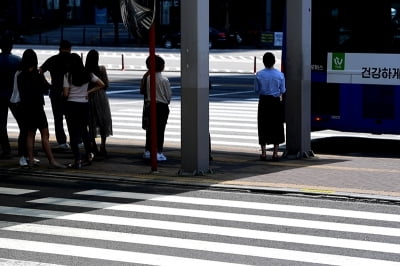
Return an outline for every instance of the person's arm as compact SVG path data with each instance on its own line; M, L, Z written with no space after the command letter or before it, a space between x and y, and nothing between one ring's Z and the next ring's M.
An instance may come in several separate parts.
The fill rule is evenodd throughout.
M172 96L172 91L170 85L170 83L168 79L165 80L166 97L168 100L168 104L170 103Z
M50 68L51 63L52 65L53 57L51 57L47 59L39 68L39 73L43 74L43 73L47 72Z
M50 85L44 75L45 74L40 73L38 69L38 71L39 77L41 81L42 89L42 91L44 95L48 95L48 93L49 95Z
M282 72L282 80L280 88L281 95L285 93L286 91L286 87L284 74Z
M63 85L63 95L66 99L67 98L69 97L70 89L70 85L68 81L67 74L64 76Z
M255 93L259 94L260 92L260 88L257 76L257 74L254 78L254 89Z
M96 85L94 87L89 90L88 91L88 96L91 92L92 93L105 87L105 83L99 78L96 75L92 74L91 73L92 79L91 81Z
M103 81L104 85L104 89L107 89L109 86L109 81L107 71L105 67L106 66L100 66L100 74L99 78Z
M141 80L140 89L140 93L146 97L147 99L146 95L147 97L147 78L149 75L149 71L147 71L143 76Z

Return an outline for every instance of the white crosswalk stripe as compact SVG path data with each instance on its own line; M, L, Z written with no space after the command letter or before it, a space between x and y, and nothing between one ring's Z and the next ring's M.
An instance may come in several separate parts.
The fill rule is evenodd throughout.
M257 102L248 102L225 102L221 103L215 102L210 102L210 120L209 124L212 141L212 145L216 145L245 148L249 148L252 152L258 150L257 124L256 120ZM113 135L109 139L145 140L145 132L142 128L142 123L141 119L142 111L142 100L132 101L123 101L120 99L110 99L113 121ZM179 101L173 101L170 106L170 114L165 134L166 148L169 142L175 145L179 145L181 140L181 105ZM51 104L46 96L46 103L45 108L49 124L50 136L54 137L54 123L51 111ZM10 111L8 121L8 133L16 135L19 131L18 126Z
M0 194L13 195L18 195L30 193L35 192L36 190L18 189L16 188L0 187Z
M75 192L68 197L40 197L26 200L22 207L0 205L0 217L8 216L33 218L35 222L14 222L0 227L0 257L3 251L14 251L14 258L0 258L0 266L3 261L11 265L42 265L35 262L35 254L44 259L48 254L74 258L75 265L79 264L79 259L93 259L97 261L118 263L160 265L270 265L271 260L279 260L282 265L289 265L297 262L302 263L334 265L400 265L400 215L398 214L269 203L187 196L183 195L166 195L93 189ZM23 195L36 192L36 190L25 190L0 187L0 194L11 195ZM390 254L392 259L385 259L377 254ZM285 248L277 243L285 243L292 248ZM55 261L44 261L44 265L49 265ZM305 229L307 233L295 231ZM351 250L352 254L343 251ZM384 241L388 237L392 241ZM308 247L315 247L314 251Z

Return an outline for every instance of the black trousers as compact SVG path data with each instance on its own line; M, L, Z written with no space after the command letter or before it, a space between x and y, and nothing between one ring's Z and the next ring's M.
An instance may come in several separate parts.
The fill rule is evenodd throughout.
M9 98L5 97L0 97L0 143L2 151L2 153L6 154L11 152L11 148L10 146L7 128L8 114L9 104L10 106Z
M157 121L156 123L157 127L157 149L158 153L163 151L164 140L165 130L170 111L169 108L168 104L162 103L157 103L156 105L157 117L156 115ZM145 150L150 152L151 148L151 125L146 131L146 139ZM150 126L151 124L151 119L150 120ZM150 113L150 118L151 118L151 114Z
M51 95L50 97L54 121L55 133L56 139L58 144L63 144L67 142L67 138L64 129L63 118L64 120L65 105L66 103L64 97L56 95Z
M77 102L67 101L65 107L65 112L68 130L70 137L71 150L72 150L74 157L76 161L81 160L81 156L79 146L82 139L85 148L86 156L89 156L91 149L91 144L89 136L88 128L89 114L89 104Z

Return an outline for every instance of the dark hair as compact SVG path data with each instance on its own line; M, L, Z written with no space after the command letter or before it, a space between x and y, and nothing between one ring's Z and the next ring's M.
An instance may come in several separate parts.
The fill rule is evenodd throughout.
M11 51L13 47L13 40L11 38L3 37L1 41L0 48L2 51L2 52L7 54L11 53Z
M266 68L271 68L275 63L275 58L274 54L270 52L266 52L263 57L263 63Z
M72 45L69 41L65 40L63 40L60 42L59 49L59 50L70 49L71 49Z
M93 49L88 52L85 63L85 68L88 73L92 73L96 75L97 76L99 76L100 71L99 64L99 53L95 50Z
M21 62L20 65L20 69L23 71L27 71L28 69L32 67L37 68L38 62L38 60L37 55L33 49L28 49L26 50L25 50L22 56Z
M84 84L89 82L91 78L89 74L86 70L84 66L81 58L78 54L74 53L72 53L70 58L71 66L70 71L68 75L68 79L72 84L76 86L80 86Z
M155 70L156 72L160 72L164 70L165 64L165 62L163 58L157 55L155 55ZM150 57L151 56L147 57L146 62L146 66L149 70L150 68Z

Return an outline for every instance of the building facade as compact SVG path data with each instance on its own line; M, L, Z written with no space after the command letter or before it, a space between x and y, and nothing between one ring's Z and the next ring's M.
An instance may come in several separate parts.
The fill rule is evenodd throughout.
M27 34L26 30L35 31L45 30L51 26L56 26L68 24L94 24L115 22L119 18L110 14L118 12L119 5L117 0L3 0L0 10L0 20L2 32L6 27L16 31L22 31L22 34ZM243 4L243 0L209 0L210 12L210 25L221 30L229 32L239 32L245 41L252 42L259 38L260 32L271 31L283 31L283 25L285 0L254 0L248 1L252 4ZM156 13L156 23L157 27L161 32L180 28L180 0L156 0L158 9Z

